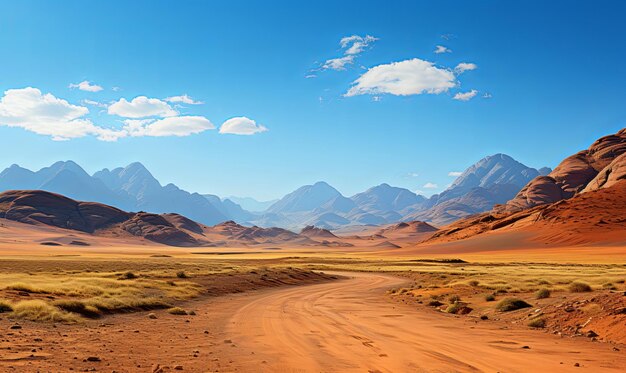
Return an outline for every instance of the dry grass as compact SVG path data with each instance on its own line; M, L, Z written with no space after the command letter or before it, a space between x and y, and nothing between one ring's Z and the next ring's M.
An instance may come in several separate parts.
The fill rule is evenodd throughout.
M21 301L13 305L13 311L10 316L18 319L22 319L34 321L51 322L60 322L73 323L79 321L79 317L70 313L63 311L56 307L42 300L27 300L25 301Z
M532 307L530 304L521 299L517 298L509 297L511 298L506 298L500 301L496 306L496 310L503 312L508 312L517 310L525 308Z

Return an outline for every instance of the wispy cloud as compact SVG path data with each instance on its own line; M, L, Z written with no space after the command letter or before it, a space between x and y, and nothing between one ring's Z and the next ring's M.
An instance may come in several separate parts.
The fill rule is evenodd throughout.
M472 63L460 63L455 67L454 71L458 74L460 74L466 71L469 71L474 70L478 68L476 64Z
M377 95L386 93L400 96L424 94L439 94L447 91L456 86L456 78L453 72L447 69L435 66L434 63L416 58L408 60L380 65L373 67L368 70L355 81L352 86L345 95L347 97L366 94L373 94Z
M228 120L223 123L219 130L219 134L249 135L253 135L254 134L269 131L265 126L258 124L253 120L246 117L236 117Z
M429 182L425 184L424 183L423 188L428 189L437 189L438 187L439 186L435 183Z
M82 81L82 82L74 84L74 83L69 84L68 88L74 89L78 89L83 91L94 92L98 92L103 90L103 87L100 86L92 83L88 81Z
M435 54L451 53L453 51L448 48L444 46L440 45L437 45L435 50L434 51Z
M448 176L453 177L457 177L463 174L461 173L463 172L457 171L450 171L448 174Z
M183 95L168 97L163 100L172 103L182 103L192 105L200 105L204 103L201 101L196 101L186 94Z
M485 99L489 99L493 97L491 93L485 93L481 96Z
M85 99L81 101L83 102L82 103L86 105L97 106L95 107L106 108L107 106L107 104L95 101L93 100Z
M123 135L132 137L145 136L158 137L175 136L179 137L186 136L203 132L207 130L215 129L215 127L207 118L200 116L177 116L160 119L129 119L124 121L124 126L122 130L125 134Z
M356 57L371 46L371 45L379 39L369 35L363 36L354 35L345 37L340 40L340 45L343 51L343 56L326 60L319 68L323 70L334 70L338 71L345 70L348 65L352 65L355 61Z
M419 175L418 173L414 172L410 172L406 175L409 177L418 177Z
M461 101L468 101L475 97L477 95L478 91L473 89L473 90L466 92L460 92L455 94L453 98L453 99Z

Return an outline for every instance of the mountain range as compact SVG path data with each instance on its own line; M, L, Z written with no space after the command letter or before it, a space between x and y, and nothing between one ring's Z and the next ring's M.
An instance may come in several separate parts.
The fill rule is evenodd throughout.
M332 230L346 227L382 225L418 220L440 226L470 215L490 210L495 205L505 203L515 196L528 182L552 171L546 168L538 170L527 166L502 153L486 157L470 167L458 177L450 187L440 194L427 198L404 188L395 187L384 183L348 198L324 181L301 187L276 201L261 202L248 198L223 199L215 195L194 193L183 190L172 184L163 185L140 163L136 162L124 167L102 170L90 175L73 161L58 162L34 172L14 164L0 173L0 191L11 190L43 190L60 194L73 199L103 203L127 211L144 211L157 214L168 213L177 213L203 224L212 225L231 220L246 226L279 227L296 231L308 226ZM234 201L238 201L251 209L246 209Z
M544 175L552 171L548 168L534 169L523 164L504 154L496 154L482 159L463 172L450 187L440 194L427 198L407 189L381 184L348 198L331 186L324 182L304 186L287 195L271 206L261 215L250 222L262 226L279 226L291 229L297 229L310 225L332 230L347 226L370 225L382 225L406 221L420 220L441 226L470 215L490 210L494 205L504 203L515 196L526 184L538 176Z

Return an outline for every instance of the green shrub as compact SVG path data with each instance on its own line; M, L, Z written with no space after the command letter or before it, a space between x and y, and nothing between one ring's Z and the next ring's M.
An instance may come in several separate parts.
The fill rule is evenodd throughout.
M448 298L449 303L456 303L460 301L461 299L459 295L454 294L449 297Z
M593 291L590 285L586 283L579 281L573 281L569 286L569 291L575 293L585 292L589 292Z
M502 312L507 312L525 308L531 307L531 305L523 300L518 298L505 298L496 305L496 309Z
M536 300L537 299L542 299L549 298L551 295L551 293L549 289L543 288L539 290L535 293Z

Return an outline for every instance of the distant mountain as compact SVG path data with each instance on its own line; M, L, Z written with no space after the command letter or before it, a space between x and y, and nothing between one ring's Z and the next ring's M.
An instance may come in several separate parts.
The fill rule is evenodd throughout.
M35 189L44 190L73 197L80 200L101 202L107 204L117 206L124 209L129 208L132 204L131 200L110 190L102 181L91 177L78 165L70 160L65 162L57 162L50 166L34 172L14 164L0 173L0 191L8 190L31 189Z
M272 205L266 211L270 213L286 213L305 212L315 210L336 197L341 196L341 193L325 182L320 181L312 185L306 185L297 189L296 191L288 194Z
M492 209L495 205L504 203L513 198L530 180L552 170L546 167L539 170L524 165L505 154L496 154L482 159L467 169L454 181L450 187L440 194L432 196L429 202L431 206L422 210L416 210L405 215L403 219L407 221L416 220L424 221L441 226L466 217Z
M355 195L350 199L362 210L368 212L373 212L377 213L393 211L398 212L410 207L416 208L416 206L424 203L427 199L408 190L403 188L393 187L384 183L369 189L364 192Z
M253 198L249 197L242 197L231 196L224 198L232 201L240 206L244 209L251 212L263 212L269 208L272 205L278 201L278 200L263 201L259 201Z
M178 213L205 224L210 225L236 218L244 220L252 216L231 201L224 202L217 197L211 201L204 196L182 190L173 184L162 186L141 163L133 163L125 167L116 168L112 170L104 169L91 176L73 161L59 162L35 172L13 165L0 173L0 192L6 190L43 190L64 195L75 200L98 202L129 211L147 211L153 213Z

